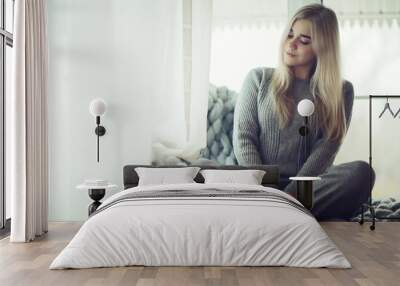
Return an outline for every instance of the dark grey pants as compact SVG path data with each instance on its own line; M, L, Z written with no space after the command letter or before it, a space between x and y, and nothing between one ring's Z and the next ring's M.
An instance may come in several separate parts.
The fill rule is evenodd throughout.
M336 165L332 165L322 174L318 176L322 179L313 183L314 195L314 206L311 211L318 220L333 220L337 219L342 220L346 220L355 216L360 210L361 204L367 202L369 196L370 190L374 185L375 181L375 173L368 163L361 161L355 161ZM372 184L370 187L370 173L372 177Z

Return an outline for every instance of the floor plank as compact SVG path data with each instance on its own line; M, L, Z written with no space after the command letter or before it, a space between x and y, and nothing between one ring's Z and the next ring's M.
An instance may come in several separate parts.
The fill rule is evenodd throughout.
M52 271L48 270L49 265L58 253L64 248L81 226L81 223L50 223L49 233L31 243L26 244L20 243L10 244L8 238L0 240L0 285L4 286L29 285L83 285L87 286L94 285L177 286L183 285L206 286L226 285L231 286L301 285L308 286L331 285L361 286L400 285L398 274L400 270L400 222L379 222L375 231L370 231L368 224L361 226L356 223L344 222L325 222L321 224L330 237L344 253L352 265L353 269L316 269L281 267L145 267L141 266L75 270L62 270Z

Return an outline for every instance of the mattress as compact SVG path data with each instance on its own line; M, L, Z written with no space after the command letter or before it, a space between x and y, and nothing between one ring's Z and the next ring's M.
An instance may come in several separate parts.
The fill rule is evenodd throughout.
M139 186L122 191L106 199L99 208L83 225L71 241L52 262L50 269L108 267L137 265L152 266L277 266L351 268L350 264L343 254L328 236L308 210L303 207L296 199L278 189L254 185L228 184L193 184L184 184L145 186Z

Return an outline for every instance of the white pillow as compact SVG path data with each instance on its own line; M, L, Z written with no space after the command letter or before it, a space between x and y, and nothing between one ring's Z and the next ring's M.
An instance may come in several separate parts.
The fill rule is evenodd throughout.
M138 167L134 169L138 173L139 179L138 186L153 185L176 184L191 183L195 183L194 179L201 168L197 167L193 167L171 168L158 168L142 167Z
M224 170L206 169L201 171L200 172L205 179L205 183L232 183L241 184L260 185L262 184L262 180L266 172L261 170L254 170L250 169L240 170Z

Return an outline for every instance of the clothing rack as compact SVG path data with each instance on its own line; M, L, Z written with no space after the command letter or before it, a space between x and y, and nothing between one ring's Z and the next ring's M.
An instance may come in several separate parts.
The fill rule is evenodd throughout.
M370 192L369 195L368 203L363 203L361 207L361 220L358 222L362 225L364 222L364 212L365 208L369 209L371 213L372 219L372 224L370 227L371 231L375 229L376 218L381 219L399 219L397 218L390 218L386 217L384 218L376 217L375 209L373 205L372 204L372 100L375 98L388 100L390 98L400 98L400 95L370 95L368 96L369 102L369 164L371 168L370 172L369 181Z

